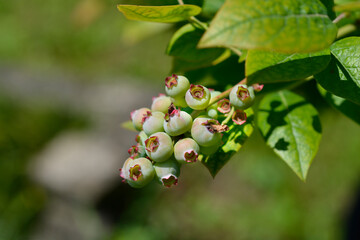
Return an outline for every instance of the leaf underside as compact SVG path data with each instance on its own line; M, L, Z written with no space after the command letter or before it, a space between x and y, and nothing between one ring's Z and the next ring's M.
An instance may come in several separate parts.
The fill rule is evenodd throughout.
M260 104L257 119L257 124L263 137L268 145L272 148L277 155L285 161L288 165L298 176L301 180L305 181L311 163L318 149L321 137L321 126L318 114L315 108L303 98L289 91L281 91L267 95L263 98Z
M331 58L329 48L318 52L301 54L297 53L291 54L287 54L257 50L252 50L248 51L246 66L246 72L248 83L269 83L290 81L304 79L321 71L327 66Z
M319 84L325 89L331 93L360 105L360 37L349 37L336 42L330 47L332 58L327 68L323 71L315 75L315 77Z
M360 105L358 105L354 103L343 98L337 96L327 91L319 85L318 84L318 89L320 93L329 104L336 109L352 120L359 124L360 124Z

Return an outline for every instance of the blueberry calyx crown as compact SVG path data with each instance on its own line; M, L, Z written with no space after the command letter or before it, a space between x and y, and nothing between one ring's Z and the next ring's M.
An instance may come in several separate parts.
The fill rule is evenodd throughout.
M165 85L168 89L172 89L173 86L177 86L178 82L178 76L176 74L172 74L172 76L166 77L165 81Z
M232 118L233 122L238 125L241 125L245 123L247 119L247 116L245 112L241 110L236 110L233 115Z
M190 93L193 98L198 99L199 99L199 100L204 98L205 96L206 98L206 93L203 86L199 85L197 85L191 84L190 87Z
M238 85L238 88L236 92L237 93L237 97L241 100L243 101L250 97L250 94L247 88L240 85L239 87Z
M174 186L177 185L178 181L178 178L175 176L171 174L169 174L169 175L162 178L161 180L164 186L168 188L174 185Z
M148 137L150 138L146 139L145 143L146 149L147 151L152 152L156 151L156 150L159 146L159 141L158 137L154 136L152 137Z
M180 111L177 109L176 108L172 102L168 109L168 113L166 114L164 118L166 122L169 122L170 118L176 115L179 116L180 116Z
M129 170L130 174L130 178L135 181L137 181L142 175L141 168L139 164L134 165L132 168L131 166Z
M210 119L202 123L207 129L209 132L213 133L217 133L224 132L229 130L229 127L226 125L221 125L218 121L214 119Z
M217 103L218 108L217 106L217 110L222 113L229 113L231 109L231 107L229 99L223 99L221 100Z

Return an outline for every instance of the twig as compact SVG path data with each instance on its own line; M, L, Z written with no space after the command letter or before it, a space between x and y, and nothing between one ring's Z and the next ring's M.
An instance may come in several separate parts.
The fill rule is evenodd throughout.
M337 23L341 21L343 19L349 16L350 14L348 12L344 12L342 13L333 20L332 22L336 24Z

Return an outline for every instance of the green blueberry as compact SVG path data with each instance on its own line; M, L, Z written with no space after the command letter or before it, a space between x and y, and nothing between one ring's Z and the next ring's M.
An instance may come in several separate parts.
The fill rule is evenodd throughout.
M175 159L172 158L164 162L159 163L155 163L154 167L156 176L157 177L159 182L164 186L168 188L178 184L178 178L180 174L180 167L178 163Z
M207 88L201 85L197 85L191 84L189 89L186 93L185 96L185 100L188 106L195 110L202 110L207 108L211 98L211 94Z
M184 76L180 76L173 74L173 75L166 78L165 81L165 90L166 94L170 96L175 98L180 97L184 97L184 96L190 85L189 80Z
M139 188L143 187L153 180L155 174L155 170L150 160L146 158L140 158L134 159L128 158L125 162L123 167L121 171L121 174L126 181L129 185L135 188Z
M250 107L253 103L255 98L254 89L253 87L242 84L237 84L239 85L235 85L231 91L229 96L231 105L238 109L244 110Z
M200 149L199 145L191 138L185 138L176 142L174 146L174 154L175 158L180 164L187 163L195 162L197 161Z
M146 108L141 108L132 112L131 113L131 118L133 125L136 130L140 131L142 130L143 120L144 115L146 115L149 110L150 112L150 109Z
M163 95L165 94L161 94L157 97L154 97L152 101L151 110L154 112L161 112L165 114L168 112L168 109L172 102L172 100L170 97Z
M191 135L194 140L201 146L205 146L205 147L214 145L218 144L221 140L222 136L222 134L212 126L218 126L220 125L218 121L210 118L199 118L199 117L194 120L191 130Z
M137 133L136 139L135 137L136 142L143 146L145 146L145 141L148 137L148 136L144 131L140 131L138 135Z
M165 132L171 136L178 136L190 130L192 125L192 119L191 115L184 111L181 111L174 108L171 112L169 115L169 113L165 115L164 128Z
M149 158L156 162L162 162L167 160L172 156L173 152L173 143L171 137L167 134L163 132L153 133L145 142L145 146L146 152Z
M164 120L165 114L161 112L147 112L147 114L143 119L143 131L148 135L150 135L157 132L163 132L164 130L163 126L164 124Z
M172 98L173 104L177 107L185 108L188 107L188 106L185 100L184 96L180 96L182 97L178 97Z

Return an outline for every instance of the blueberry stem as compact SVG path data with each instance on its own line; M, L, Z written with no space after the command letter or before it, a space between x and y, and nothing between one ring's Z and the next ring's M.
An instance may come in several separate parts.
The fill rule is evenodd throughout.
M232 107L230 112L228 114L226 118L221 124L222 125L224 125L228 123L232 117L233 113L234 115L235 109L236 108Z

